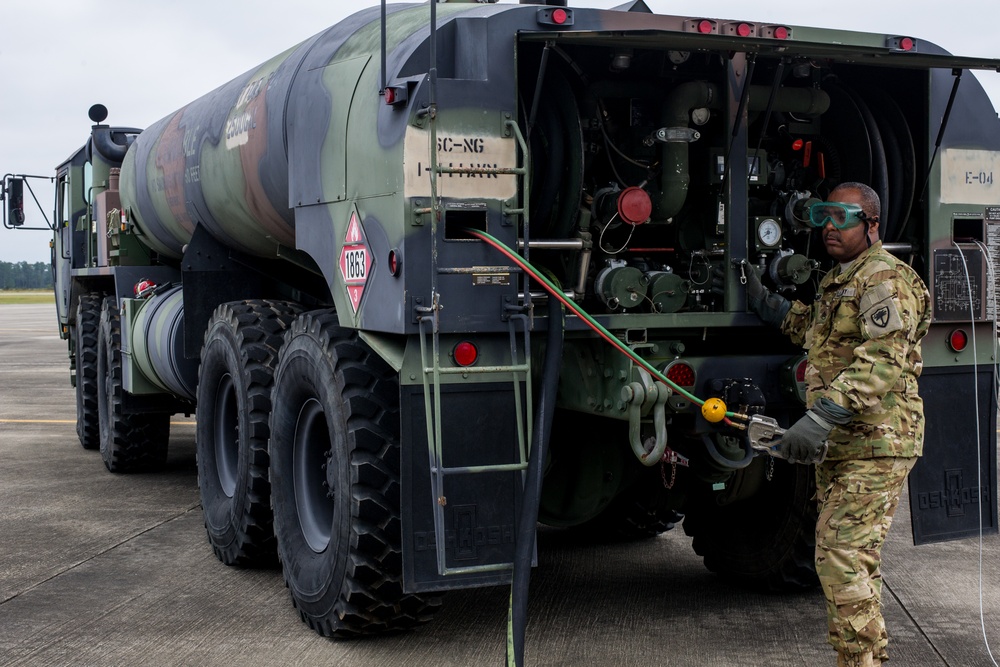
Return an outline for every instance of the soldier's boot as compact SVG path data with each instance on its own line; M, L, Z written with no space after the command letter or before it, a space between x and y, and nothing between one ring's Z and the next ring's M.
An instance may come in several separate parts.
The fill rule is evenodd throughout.
M847 653L838 651L838 656L837 667L880 667L881 661L870 652L860 653Z

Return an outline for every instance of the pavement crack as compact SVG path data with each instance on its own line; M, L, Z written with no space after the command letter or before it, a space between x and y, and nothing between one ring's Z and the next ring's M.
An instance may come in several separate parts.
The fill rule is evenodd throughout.
M888 591L910 621L941 661L941 663L947 667L951 667L950 663L939 650L927 633L910 611L904 604L902 600L896 593L891 585L883 579L883 589Z
M53 580L112 551L149 532L185 516L193 511L201 511L201 503L195 503L173 515L146 527L94 553L87 557L69 565L34 583L19 591L13 593L0 601L1 606L28 593Z

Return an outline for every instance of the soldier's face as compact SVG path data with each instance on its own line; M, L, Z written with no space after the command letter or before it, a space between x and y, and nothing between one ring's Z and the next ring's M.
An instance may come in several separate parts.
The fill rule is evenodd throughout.
M838 229L829 221L822 229L823 239L827 252L837 262L847 262L854 259L867 249L866 232L865 225L862 223L849 228ZM862 205L860 193L852 189L844 188L833 190L827 201ZM877 223L871 223L870 228L874 231L877 227Z

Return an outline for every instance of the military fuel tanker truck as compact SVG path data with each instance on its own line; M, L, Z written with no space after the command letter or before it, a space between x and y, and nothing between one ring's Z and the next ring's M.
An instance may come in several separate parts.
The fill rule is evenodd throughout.
M933 297L933 324L924 341L921 386L927 413L926 454L910 480L914 535L921 542L965 536L996 528L994 319L1000 226L1000 121L970 69L998 70L1000 60L954 56L919 38L691 16L654 15L641 0L612 10L543 5L457 2L366 8L141 130L104 124L107 110L94 106L90 139L57 168L52 254L59 329L68 345L80 443L99 452L111 472L154 469L165 461L170 414L196 416L198 478L208 539L219 560L230 565L281 564L296 609L323 635L346 636L407 628L433 616L444 590L522 581L537 553L533 539L538 522L594 540L651 538L681 521L708 568L735 582L775 589L814 585L812 469L770 457L747 431L752 424L788 425L804 412L804 353L749 311L737 264L748 261L770 288L808 303L831 260L806 222L807 207L844 181L869 182L881 197L883 243L922 275ZM23 227L29 177L9 174L4 180L6 226Z

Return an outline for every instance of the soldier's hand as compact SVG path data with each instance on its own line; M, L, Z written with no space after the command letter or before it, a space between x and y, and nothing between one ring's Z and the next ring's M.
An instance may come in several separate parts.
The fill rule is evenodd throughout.
M777 445L779 455L792 463L809 463L818 462L825 443L833 427L831 423L816 414L813 410L808 410L806 414L785 431Z
M754 312L758 312L767 297L771 293L763 285L759 275L755 267L745 260L743 260L737 269L741 276L741 280L744 276L746 280L746 292L749 305Z
M763 285L755 267L743 259L735 268L741 279L747 280L745 284L749 308L763 321L774 326L780 326L792 304L780 295L770 291Z

